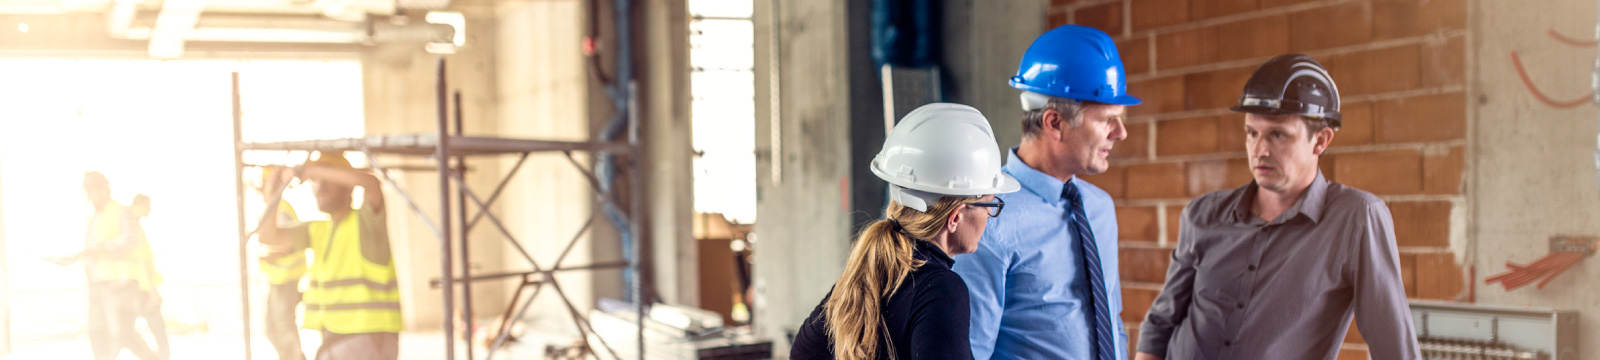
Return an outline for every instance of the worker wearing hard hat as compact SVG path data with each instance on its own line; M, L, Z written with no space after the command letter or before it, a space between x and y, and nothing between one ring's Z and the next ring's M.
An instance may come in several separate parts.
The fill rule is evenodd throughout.
M974 254L960 256L954 269L967 283L971 296L971 347L974 358L1112 360L1127 359L1126 338L1120 318L1122 307L1118 268L1115 209L1110 194L1080 178L1103 172L1109 167L1107 158L1114 145L1127 136L1123 121L1126 106L1140 104L1140 100L1126 93L1123 64L1109 35L1089 27L1065 25L1040 35L1025 53L1015 77L1009 83L1021 91L1023 141L1011 150L1003 170L1020 181L1024 191L998 196L1013 210L991 222Z
M306 248L289 248L269 251L259 259L259 267L269 284L266 304L265 331L268 340L278 354L279 360L301 360L305 358L300 342L298 328L296 324L296 310L303 296L299 288L302 277L307 271ZM270 201L278 194L270 193L267 189L281 189L289 174L272 167L264 167L262 171L260 190L265 201ZM288 202L280 199L276 215L270 218L279 228L292 228L299 223L298 216Z
M936 103L914 109L892 130L869 169L890 184L890 202L883 218L860 233L844 270L830 292L804 322L791 347L791 359L972 359L968 342L968 294L962 278L950 270L953 255L973 252L988 221L1001 213L1004 203L992 194L1015 192L1020 186L1015 179L1001 171L1001 155L988 121L976 109L960 104Z
M86 172L83 179L83 189L90 204L96 212L89 218L83 251L71 256L47 259L63 266L82 261L88 280L88 335L95 358L103 360L115 359L124 347L141 360L165 358L149 348L148 344L133 329L145 298L140 286L153 285L148 282L141 284L147 269L147 263L134 254L142 249L148 254L148 245L142 246L135 213L126 207L111 200L111 191L108 179L100 172Z
M1245 144L1254 181L1237 188L1208 193L1191 201L1182 214L1178 243L1166 277L1167 281L1140 328L1138 359L1331 359L1337 357L1353 315L1373 359L1420 359L1420 355L1402 282L1391 215L1386 205L1373 194L1324 179L1317 162L1327 149L1341 123L1339 94L1329 74L1317 61L1299 54L1277 56L1259 67L1249 79L1235 111L1244 113Z
M310 283L302 301L305 306L304 328L321 331L323 339L315 357L319 360L394 359L398 357L398 334L402 327L399 289L387 234L385 204L379 181L371 175L352 168L341 152L321 152L318 159L305 165L298 177L312 183L319 209L330 216L331 220L313 221L284 228L272 221L261 227L261 243L280 251L309 248L316 260L309 268ZM362 189L364 203L353 209L352 192L357 186ZM280 204L268 203L268 213L276 213ZM274 184L276 188L269 188L268 193L280 192L282 184Z

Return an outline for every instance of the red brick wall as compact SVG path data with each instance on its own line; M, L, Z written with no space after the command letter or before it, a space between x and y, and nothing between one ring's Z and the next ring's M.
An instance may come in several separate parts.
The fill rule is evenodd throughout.
M1099 28L1114 36L1126 65L1130 94L1144 98L1144 104L1130 108L1129 138L1117 146L1111 171L1087 178L1117 198L1126 320L1131 337L1162 285L1170 251L1177 241L1179 214L1190 198L1212 191L1236 187L1251 181L1245 158L1241 115L1229 111L1254 68L1274 55L1293 52L1310 55L1326 65L1342 92L1344 123L1321 166L1327 178L1374 193L1388 202L1393 213L1407 294L1415 298L1450 299L1460 297L1465 280L1449 249L1452 208L1462 202L1466 117L1466 0L1052 0L1049 25L1077 24ZM1353 327L1339 359L1366 359L1365 346Z

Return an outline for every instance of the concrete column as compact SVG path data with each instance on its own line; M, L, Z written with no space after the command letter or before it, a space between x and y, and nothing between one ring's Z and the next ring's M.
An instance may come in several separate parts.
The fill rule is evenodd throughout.
M845 1L787 0L757 0L755 9L756 29L756 74L769 74L774 76L757 76L757 208L760 218L755 227L755 323L764 334L777 340L776 353L787 354L786 329L797 327L822 298L838 276L851 242L848 216L850 136L848 132L851 100L846 56L848 40Z
M585 60L580 50L585 27L584 2L576 0L540 1L497 2L498 18L494 57L499 98L500 128L496 136L581 141L590 140L590 119L587 106L589 86ZM543 268L550 268L561 251L590 216L594 214L593 228L610 228L609 222L593 210L593 195L586 178L557 152L532 156L507 191L500 205L512 231ZM532 322L573 329L566 307L552 288L545 288L526 315ZM556 279L579 311L587 311L595 302L593 283L595 272L560 273ZM593 262L600 256L614 260L613 251L587 246L595 235L590 233L583 236L563 265L581 265ZM522 256L508 246L502 256L508 269L525 270L532 268ZM592 162L590 154L575 153L579 162L587 166ZM502 164L508 167L515 159L506 158Z
M373 46L362 50L364 106L367 134L404 133L432 133L436 132L435 66L438 56L424 53L420 43L405 44L398 43ZM404 318L407 330L435 330L441 328L443 320L441 290L429 288L428 281L440 277L439 239L407 205L400 195L391 188L386 190L386 209L388 213L392 250L400 280ZM451 8L466 14L468 23L468 45L455 55L446 55L449 89L463 93L466 133L471 134L496 134L500 128L496 68L496 17L491 4L457 1ZM432 221L440 222L437 174L430 171L396 171L390 173ZM485 220L471 236L474 271L502 271L503 241ZM474 189L487 196L502 172L498 163L490 158L471 158L468 179ZM494 283L478 283L472 291L477 314L493 314L503 307L508 295ZM425 163L425 158L411 156L380 156L385 165ZM453 255L454 268L460 271L459 255ZM501 203L515 202L509 197ZM463 302L457 300L458 312Z
M1043 0L992 1L970 0L945 0L943 24L945 42L943 63L946 73L944 90L947 101L970 105L980 110L991 122L999 145L1005 149L1020 144L1021 132L1020 120L1021 114L1018 92L1007 84L1007 80L1015 74L1022 55L1035 38L1047 30L1046 16L1050 2Z
M697 254L691 226L694 209L692 156L693 150L690 105L688 14L686 0L667 0L643 2L640 22L638 55L640 110L645 150L644 171L646 211L648 215L644 233L650 245L654 287L663 301L668 303L695 306L699 304Z
M1465 233L1465 240L1452 236L1452 247L1477 269L1477 278L1468 279L1477 289L1477 302L1544 307L1579 311L1580 344L1600 343L1600 304L1592 300L1600 295L1600 261L1588 258L1561 273L1543 289L1528 287L1507 291L1496 285L1484 285L1481 279L1506 271L1506 262L1526 264L1549 253L1548 239L1554 235L1600 236L1600 222L1595 222L1595 214L1600 214L1600 187L1595 168L1597 113L1593 104L1561 109L1538 101L1530 91L1538 90L1558 100L1581 98L1590 92L1588 81L1596 54L1594 47L1576 47L1561 43L1547 34L1552 31L1577 39L1589 39L1595 28L1597 3L1591 0L1567 0L1542 2L1536 7L1512 1L1468 1L1467 96L1468 136L1466 174L1467 214L1456 214ZM1509 54L1515 51L1534 88L1523 85ZM1600 347L1581 345L1577 358L1600 358Z

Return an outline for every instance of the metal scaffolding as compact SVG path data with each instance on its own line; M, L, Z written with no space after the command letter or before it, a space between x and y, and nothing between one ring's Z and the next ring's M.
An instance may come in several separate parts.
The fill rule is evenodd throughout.
M631 84L620 97L628 101L618 120L625 120L626 138L618 141L603 133L598 141L576 142L469 136L463 135L459 93L455 93L454 123L449 115L444 59L437 60L437 133L428 134L390 134L344 139L249 143L242 140L237 73L234 77L234 153L237 188L240 274L246 358L250 358L250 323L247 243L255 231L247 231L244 212L243 153L253 151L307 151L358 151L365 155L375 175L390 187L439 239L441 276L429 285L442 290L446 359L455 359L456 332L451 317L456 314L456 287L460 285L467 340L472 338L474 312L471 300L471 282L521 278L520 285L501 316L501 324L485 357L490 359L505 341L513 323L521 319L539 293L547 286L560 296L590 354L599 354L589 340L591 334L612 357L620 359L614 347L595 331L585 315L574 305L553 275L559 272L625 269L625 283L636 314L644 314L643 278L639 276L640 244L634 237L643 211L638 196L642 190L638 167L641 152ZM623 245L623 260L579 265L563 265L565 258L594 223L593 215L574 233L551 267L541 266L490 209L532 153L560 153L584 176L595 193L594 202L619 230ZM469 232L485 218L532 267L532 271L472 275L470 268ZM430 157L439 178L439 216L433 218L388 174L391 169L378 160L378 154ZM478 195L465 180L467 157L518 156L518 160L486 197ZM636 160L627 162L631 195L626 215L619 212L610 184L611 156L624 153ZM573 157L573 152L589 152L601 159L592 173ZM644 315L634 316L639 359L644 357ZM453 246L459 248L459 271L453 264ZM467 358L475 359L471 343L466 344ZM282 191L268 195L273 203L281 199ZM468 218L468 201L478 210ZM532 294L523 299L523 293L531 287ZM452 229L452 222L461 224L460 229Z

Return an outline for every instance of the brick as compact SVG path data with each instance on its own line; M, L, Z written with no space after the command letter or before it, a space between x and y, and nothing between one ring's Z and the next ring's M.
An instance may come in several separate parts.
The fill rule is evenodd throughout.
M1119 260L1121 279L1125 282L1163 283L1165 279L1165 274L1170 262L1171 248L1120 247L1119 252Z
M1113 2L1104 4L1086 7L1076 10L1073 16L1073 20L1079 25L1091 27L1098 29L1114 36L1124 34L1123 27L1123 2Z
M1115 143L1110 154L1109 153L1108 159L1144 158L1148 156L1148 145L1150 129L1150 125L1146 123L1126 124L1127 137Z
M1128 86L1128 94L1141 98L1143 102L1139 105L1127 107L1131 115L1152 115L1185 110L1185 82L1186 76L1170 76L1166 77L1130 82Z
M1223 24L1218 26L1218 34L1223 40L1219 44L1217 61L1239 60L1243 59L1275 56L1288 52L1289 46L1289 18L1285 16L1269 16Z
M1395 47L1377 49L1330 57L1323 63L1334 80L1342 96L1347 97L1410 90L1420 88L1421 77L1419 73L1420 45L1406 45Z
M1339 181L1336 179L1337 171L1337 155L1323 153L1325 154L1319 157L1318 167L1327 181L1333 182L1334 181Z
M1255 70L1255 66L1251 66L1184 75L1183 86L1184 108L1188 110L1219 109L1227 108L1236 105L1246 82Z
M1210 117L1194 118L1162 121L1157 124L1156 138L1156 156L1162 156L1202 154L1216 152L1218 147L1218 124L1215 118Z
M1047 23L1049 28L1052 29L1060 26L1069 24L1070 13L1066 12L1052 12L1047 17Z
M1159 240L1158 207L1147 207L1117 206L1116 211L1116 217L1119 236L1119 240L1130 241L1145 241L1154 242Z
M1230 113L1225 115L1221 115L1214 118L1218 124L1218 137L1217 139L1219 152L1235 152L1242 153L1247 151L1246 144L1246 134L1244 131L1244 114L1240 113Z
M1336 132L1331 147L1345 146L1369 144L1373 143L1373 103L1368 102L1341 104L1341 128Z
M1449 247L1449 240L1451 203L1444 201L1427 201L1425 202L1392 202L1388 203L1394 224L1394 229L1398 246L1407 247Z
M1466 119L1466 102L1464 93L1446 93L1382 101L1377 104L1375 115L1376 123L1375 140L1380 143L1396 143L1456 140L1465 138Z
M1369 355L1367 350L1342 348L1338 354L1336 360L1369 360Z
M1128 166L1128 199L1179 198L1185 197L1184 177L1182 163L1158 163Z
M1374 40L1385 40L1423 35L1439 31L1464 29L1467 17L1467 0L1373 0L1373 30Z
M1186 206L1180 205L1166 207L1166 216L1165 220L1167 224L1167 229L1166 238L1168 246L1176 247L1179 242L1179 236L1181 232L1181 226L1182 212Z
M1231 160L1207 160L1191 162L1185 165L1186 170L1187 194L1191 197L1199 196L1209 192L1237 187L1244 183L1234 181L1239 179L1236 173L1241 173L1246 176L1250 176L1247 161L1236 162Z
M1225 183L1232 184L1232 187L1239 187L1250 183L1254 181L1252 169L1247 158L1237 158L1228 160L1229 169L1227 173L1228 179Z
M1353 320L1347 331L1346 337L1343 342L1353 344L1365 344L1364 339L1361 334L1358 327Z
M1417 297L1422 299L1453 300L1460 295L1464 287L1464 278L1462 268L1456 264L1454 254L1416 254L1417 292Z
M1124 63L1126 75L1130 76L1147 73L1151 71L1150 48L1150 37L1140 37L1117 42L1116 47Z
M1184 31L1157 37L1157 68L1168 69L1200 65L1217 62L1271 56L1287 52L1289 47L1288 18L1283 16L1272 16L1239 21Z
M1466 76L1465 61L1467 55L1464 44L1465 36L1456 36L1442 42L1430 42L1423 45L1423 56L1421 66L1422 86L1427 87L1457 86L1464 85Z
M1334 174L1338 181L1350 186L1379 195L1406 194L1416 194L1422 191L1422 169L1420 153L1415 150L1393 150L1362 153L1339 154L1333 164Z
M1190 5L1190 19L1196 21L1245 12L1257 9L1258 4L1257 0L1205 0L1203 1L1193 1Z
M1133 0L1130 9L1131 27L1134 32L1160 27L1183 23L1189 20L1188 0Z
M1453 146L1446 154L1438 155L1431 155L1425 154L1423 159L1424 173L1424 193L1432 195L1455 195L1461 193L1463 186L1462 180L1464 173L1464 146Z
M1262 0L1261 8L1266 9L1308 2L1314 1L1316 0Z
M1051 0L1050 4L1051 8L1062 7L1073 4L1077 0Z
M1361 44L1371 40L1371 19L1365 3L1354 2L1345 4L1297 12L1290 15L1290 50L1294 52L1302 52Z
M1414 254L1399 254L1400 262L1402 281L1404 287L1408 298L1416 298L1416 258Z
M1120 199L1125 197L1126 181L1126 168L1117 166L1112 166L1105 171L1099 174L1091 175L1081 175L1083 179L1107 192L1113 199Z
M1127 354L1137 354L1138 350L1138 341L1139 336L1135 335L1128 336ZM1125 323L1125 331L1129 334L1138 334L1138 328L1142 323Z
M1159 291L1155 290L1138 288L1124 287L1122 291L1123 310L1121 315L1124 322L1133 322L1137 323L1143 321L1151 306L1159 295ZM1136 336L1130 336L1130 340Z

